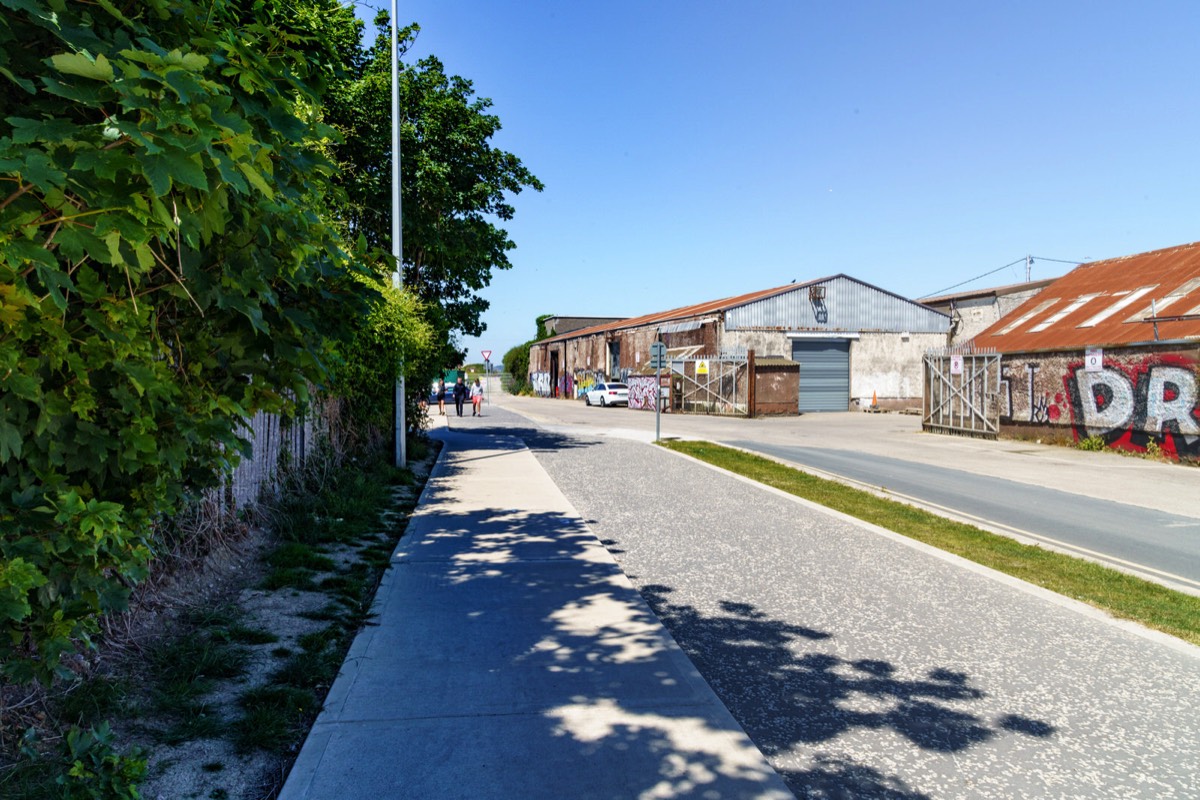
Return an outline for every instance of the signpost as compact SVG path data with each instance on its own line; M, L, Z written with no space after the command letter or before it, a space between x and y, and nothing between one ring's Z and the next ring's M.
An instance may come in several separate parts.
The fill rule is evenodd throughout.
M481 350L481 354L484 360L485 369L484 384L484 400L487 401L488 385L490 382L490 357L493 351L489 350Z
M660 424L662 399L661 384L661 371L666 364L666 345L661 342L653 342L650 349L651 357L650 366L656 370L655 402L656 418L656 443L660 438Z

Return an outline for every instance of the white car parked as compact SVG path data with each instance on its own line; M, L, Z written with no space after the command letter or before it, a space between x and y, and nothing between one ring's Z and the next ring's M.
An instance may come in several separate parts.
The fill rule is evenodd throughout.
M628 406L628 386L623 383L596 383L587 390L584 394L585 403L589 406L596 404L601 406L620 405Z

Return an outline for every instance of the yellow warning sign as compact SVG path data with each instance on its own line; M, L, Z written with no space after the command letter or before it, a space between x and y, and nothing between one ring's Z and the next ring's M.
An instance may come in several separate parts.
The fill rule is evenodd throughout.
M698 360L696 363L696 375L707 375L709 372L709 364L708 360Z

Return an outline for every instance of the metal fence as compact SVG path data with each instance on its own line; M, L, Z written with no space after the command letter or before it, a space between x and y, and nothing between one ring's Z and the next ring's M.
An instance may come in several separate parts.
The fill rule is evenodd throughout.
M977 436L987 438L997 438L999 431L999 414L998 395L1001 379L1000 354L973 349L960 350L946 348L927 352L924 359L923 429L932 432Z
M218 488L213 490L226 511L232 511L252 505L264 491L270 491L285 458L302 465L306 459L314 434L312 414L305 414L293 420L280 415L259 412L238 433L251 442L251 454L242 457L237 466Z

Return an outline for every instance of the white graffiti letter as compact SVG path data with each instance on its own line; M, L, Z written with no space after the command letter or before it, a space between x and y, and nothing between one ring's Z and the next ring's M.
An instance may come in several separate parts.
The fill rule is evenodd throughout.
M1155 366L1150 371L1148 391L1146 402L1146 427L1148 431L1161 432L1165 424L1173 422L1177 424L1179 433L1188 436L1200 435L1200 424L1192 414L1196 404L1196 376L1192 371L1176 366Z
M1105 366L1102 372L1086 372L1082 367L1076 370L1075 375L1084 424L1092 435L1125 428L1131 424L1134 412L1134 389L1130 381L1122 372Z

